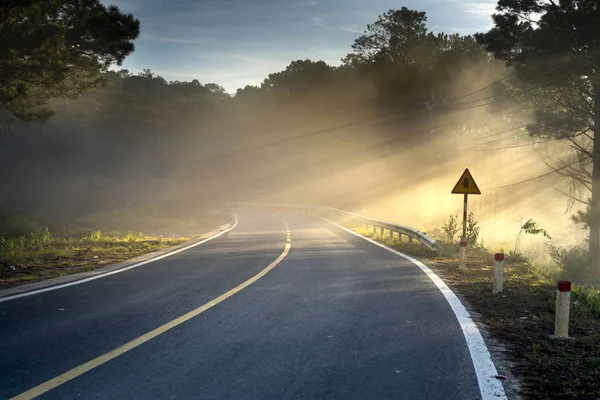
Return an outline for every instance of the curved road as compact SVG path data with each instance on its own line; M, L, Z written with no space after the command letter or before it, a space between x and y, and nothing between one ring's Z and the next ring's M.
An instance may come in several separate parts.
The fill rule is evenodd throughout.
M479 399L481 395L467 345L454 313L439 290L417 266L316 217L293 214L276 215L263 212L240 213L240 224L228 235L183 252L128 271L89 282L0 303L0 398L10 398L25 393L21 399L40 394L43 399L182 399ZM190 312L198 313L171 325L165 325ZM114 350L136 339L125 352ZM216 299L208 308L197 309ZM26 392L37 386L39 393Z

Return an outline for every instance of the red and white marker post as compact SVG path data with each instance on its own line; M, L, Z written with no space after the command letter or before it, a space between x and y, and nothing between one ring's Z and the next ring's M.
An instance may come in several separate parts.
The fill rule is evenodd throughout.
M570 281L558 281L557 288L556 310L555 319L555 327L554 338L568 338L569 324L570 305L571 283Z
M494 257L495 259L494 269L493 292L494 294L503 292L503 286L504 264L504 253L496 253Z

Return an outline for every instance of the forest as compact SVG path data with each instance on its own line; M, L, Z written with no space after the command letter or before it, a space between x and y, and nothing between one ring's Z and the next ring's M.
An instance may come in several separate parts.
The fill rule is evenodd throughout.
M403 8L384 12L357 37L338 66L311 59L294 60L282 71L270 73L260 85L243 87L229 94L218 84L196 79L189 81L168 81L149 69L134 73L118 67L132 51L144 23L96 0L45 2L31 0L3 2L0 30L0 93L1 117L0 162L7 175L0 185L0 202L5 221L24 214L50 225L97 226L110 215L189 215L191 210L209 210L229 201L263 201L319 203L362 212L432 230L461 208L460 200L447 194L466 165L486 191L473 207L483 227L483 237L490 242L512 241L521 224L520 218L540 220L563 244L589 246L590 263L597 261L600 250L598 198L600 166L593 163L600 148L594 140L600 84L598 80L598 35L592 13L545 1L519 2L500 0L491 31L470 36L431 31L424 12ZM4 235L19 235L31 228L5 223Z

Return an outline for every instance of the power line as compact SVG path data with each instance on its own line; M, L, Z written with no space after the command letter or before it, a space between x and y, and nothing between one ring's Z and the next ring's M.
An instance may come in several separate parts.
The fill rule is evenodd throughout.
M517 127L512 128L490 134L476 138L466 140L462 142L459 143L461 144L468 143L470 142L488 138L491 137L497 136L502 134L525 128L529 125L527 123L526 125L522 125Z
M527 135L528 135L528 132L524 132L519 134L503 138L493 140L482 143L479 144L482 145L486 145L491 143L495 143L520 137Z
M515 186L533 181L550 175L565 169L569 167L578 163L579 163L579 160L562 167L532 178L518 182L497 187L482 189L485 190L494 190L506 188Z
M197 162L209 161L213 159L228 156L237 155L258 150L267 146L274 146L324 134L356 126L390 119L403 118L425 111L419 108L402 116L391 115L366 119L357 121L304 134L272 142L231 151L222 154L210 156L196 161ZM478 93L491 87L515 75L516 71L503 78L475 92L450 100L453 101ZM543 84L548 84L576 70L590 65L600 60L600 56L590 62L575 68ZM457 108L453 111L458 111L476 108L498 103L513 97L509 95L506 98L496 101L474 106ZM487 151L500 150L519 147L534 145L538 143L544 143L545 141L535 143L517 146L491 149L483 149L479 150ZM519 127L513 129L489 135L492 136L521 128ZM537 79L548 74L553 71L551 70L533 79ZM522 92L520 95L526 94Z
M461 150L476 151L492 151L509 149L525 147L529 146L533 146L537 144L547 143L548 142L555 141L558 139L547 139L545 140L529 143L518 145L504 147L496 148L483 149L471 148L463 149Z
M544 73L535 77L526 82L521 86L531 83L543 77L548 75L560 67L557 65ZM497 95L493 95L488 97L480 99L467 102L462 102L456 105L462 105L471 104L491 99L495 97L497 97ZM504 93L508 93L516 90L520 87L516 87L514 88L510 88L503 91ZM512 74L512 75L516 74L516 72ZM503 80L499 81L500 82Z
M535 85L528 90L522 93L518 93L513 95L509 94L504 98L494 101L482 104L472 106L464 107L460 107L455 110L464 110L477 108L495 104L502 102L514 97L524 95L530 93L534 90L542 86L547 85L556 81L578 70L592 65L599 61L600 57L598 57L589 62L574 68L562 74L543 83ZM497 96L491 96L485 99L479 100L481 101L489 99L496 97ZM516 90L516 88L512 88L514 89L509 89L506 93ZM547 75L551 71L544 73ZM462 104L458 103L457 106L459 106ZM539 75L536 79L539 79ZM465 104L470 104L468 103L462 103Z
M515 71L505 77L490 84L474 92L463 95L454 99L450 100L452 102L477 94L498 84L506 80L515 75L516 75L516 71Z

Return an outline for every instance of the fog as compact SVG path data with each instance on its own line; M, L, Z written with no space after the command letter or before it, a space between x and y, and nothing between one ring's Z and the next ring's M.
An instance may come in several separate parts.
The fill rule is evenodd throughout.
M469 197L469 209L479 221L486 246L511 248L523 220L533 218L561 244L579 244L584 238L584 231L571 221L567 198L555 189L568 192L568 182L557 173L522 184L496 189L550 172L543 160L568 158L568 146L559 142L503 149L499 149L534 142L521 130L494 135L526 123L529 116L515 108L489 106L450 112L444 100L432 97L431 102L382 112L369 104L380 95L368 81L355 81L353 86L335 94L340 101L332 104L329 97L309 92L290 104L264 105L257 99L227 99L208 114L166 117L149 129L123 115L105 122L106 108L92 106L99 93L89 93L79 100L53 102L57 114L45 125L15 124L10 135L3 136L0 148L0 166L12 173L1 184L3 207L23 209L51 221L80 221L91 215L103 215L116 210L148 219L158 215L195 216L207 210L221 209L227 201L322 204L360 213L370 217L405 224L431 233L440 228L450 215L462 216L462 196L449 194L464 169L469 167L483 194ZM453 98L485 86L511 72L496 62L491 66L461 69L446 86L446 98ZM543 253L543 240L529 239L523 244L530 252ZM151 115L161 115L162 109L154 107ZM473 99L489 97L488 91ZM104 217L93 219L95 225Z

